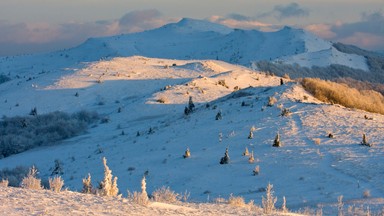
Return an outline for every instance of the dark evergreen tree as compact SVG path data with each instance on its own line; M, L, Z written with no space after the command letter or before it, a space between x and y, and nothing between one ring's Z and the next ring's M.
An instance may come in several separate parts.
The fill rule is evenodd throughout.
M278 132L274 140L273 147L281 147L282 146L282 142L281 144L279 133Z
M220 163L221 164L228 164L230 160L230 158L228 153L228 149L227 147L225 153L224 157L221 158Z
M215 119L217 120L221 120L222 118L222 116L221 109L216 115Z

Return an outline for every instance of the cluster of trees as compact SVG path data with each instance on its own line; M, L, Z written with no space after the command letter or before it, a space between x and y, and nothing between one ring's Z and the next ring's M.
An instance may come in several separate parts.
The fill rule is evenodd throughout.
M62 112L54 112L46 114L38 115L36 108L31 111L30 116L19 117L19 116L10 118L4 117L0 123L0 158L23 152L38 146L46 145L75 136L84 132L87 128L89 124L93 123L99 118L98 114L94 112L82 111L73 114L69 114Z

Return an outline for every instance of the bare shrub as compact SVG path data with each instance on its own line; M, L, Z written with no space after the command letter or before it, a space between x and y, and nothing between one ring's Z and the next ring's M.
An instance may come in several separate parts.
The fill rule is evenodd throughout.
M286 199L284 195L283 198L283 203L281 209L281 210L283 213L287 213L288 211L287 207L286 206Z
M154 201L158 202L171 203L175 203L179 202L181 198L179 194L173 191L168 187L167 187L164 186L159 189L156 189L152 194Z
M63 186L64 186L64 180L60 177L62 176L56 176L52 179L53 178L49 178L49 186L50 190L51 190L58 193L59 192L61 191Z
M43 187L41 185L41 180L37 178L36 177L37 173L37 169L33 166L32 167L29 171L28 175L25 177L23 179L21 183L20 187L28 189L39 190L43 189Z
M304 88L318 99L324 102L332 103L336 103L344 106L350 108L355 108L364 110L370 112L384 114L384 96L378 92L371 90L356 90L358 89L348 87L346 84L341 84L329 81L325 81L320 79L312 78L304 78L301 82Z
M8 179L2 179L0 182L0 187L8 187L9 183Z
M277 202L277 198L273 196L274 191L273 190L273 184L272 186L269 182L266 188L266 197L263 196L262 199L262 204L263 210L265 214L270 214L274 212L275 210L275 203Z

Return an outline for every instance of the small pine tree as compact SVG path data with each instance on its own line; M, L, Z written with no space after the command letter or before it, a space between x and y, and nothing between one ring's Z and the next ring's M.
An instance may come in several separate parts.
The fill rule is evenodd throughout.
M60 160L56 159L54 162L55 164L53 170L51 174L51 176L58 175L63 175L64 171L63 173L62 162Z
M91 181L91 176L88 172L88 177L83 179L82 180L83 186L82 193L89 194L90 194L94 193L93 188Z
M243 152L242 156L249 156L249 152L247 147L245 147L245 151Z
M253 133L251 129L249 133L248 139L253 139Z
M115 177L113 178L112 172L107 165L107 161L105 157L103 157L104 173L104 177L103 181L100 182L99 187L98 194L102 196L117 196L118 192L117 183L117 177Z
M220 163L221 164L228 164L230 160L230 158L228 153L228 149L227 147L225 153L224 157L221 158Z
M221 109L216 115L215 119L217 120L221 120L222 118L222 114Z
M189 98L188 109L191 111L189 112L193 112L195 107L194 102L193 104L192 96L190 96Z
M144 200L146 200L147 203L148 201L148 195L146 191L146 179L144 175L143 178L141 182L141 187L142 191L141 194L142 200L146 201Z
M37 116L37 108L35 107L30 111L29 115L36 116Z
M274 140L273 147L281 147L282 146L282 142L281 144L279 133L278 132Z
M189 158L191 156L189 148L187 148L187 151L186 149L184 156L183 154L183 158Z
M189 108L187 107L185 107L184 112L184 113L186 116L190 114L191 112Z

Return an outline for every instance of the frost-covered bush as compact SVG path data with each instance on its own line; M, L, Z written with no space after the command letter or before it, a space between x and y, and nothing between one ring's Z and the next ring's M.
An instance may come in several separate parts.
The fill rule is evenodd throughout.
M99 118L97 113L84 111L80 111L71 115L63 112L52 112L52 113L20 117L20 116L8 118L6 116L0 123L0 158L5 157L25 151L33 148L39 146L52 144L58 141L72 137L82 133L87 129L88 125L94 122Z
M168 187L167 187L164 186L159 189L156 189L152 194L153 199L157 202L170 203L176 203L180 201L181 200L181 196L177 193L173 191Z
M23 179L20 185L20 187L28 189L39 190L43 189L43 187L41 185L41 179L39 179L35 176L37 176L37 170L33 165L32 167L29 171L28 175L25 177Z
M265 214L270 214L274 212L275 210L275 203L277 202L277 198L273 196L274 191L273 190L273 184L272 186L269 182L266 189L266 197L263 196L262 199L262 204L263 210Z
M99 187L97 191L97 194L101 196L117 196L119 191L117 185L117 177L115 177L113 178L112 172L107 165L107 161L105 157L103 158L104 172L104 179L100 182Z
M49 178L49 186L50 190L51 190L58 193L59 192L61 191L63 186L64 186L64 181L60 176L56 176L52 179L53 178Z
M30 168L22 166L18 166L12 169L6 168L2 170L0 170L0 179L7 179L8 181L8 185L14 187L18 187L20 184L23 178L28 174Z
M94 191L91 181L91 176L88 172L88 177L83 179L82 180L83 188L81 192L84 193L89 194L93 194L94 192Z
M146 181L145 176L144 176L141 182L141 187L142 191L140 192L136 192L130 193L132 192L128 191L128 199L137 204L145 206L149 204L149 200L148 195L146 191Z

